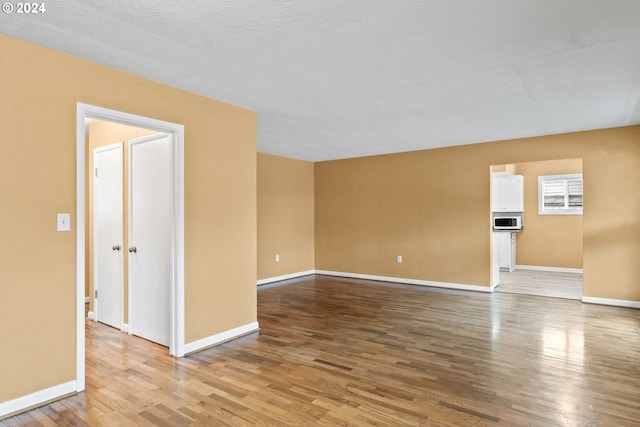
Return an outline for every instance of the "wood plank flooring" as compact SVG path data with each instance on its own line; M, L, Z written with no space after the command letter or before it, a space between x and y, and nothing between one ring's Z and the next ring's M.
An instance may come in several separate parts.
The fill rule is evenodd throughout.
M501 271L499 285L495 288L495 292L503 292L543 296L581 300L583 295L583 273L575 273L546 271L526 270L522 269L511 272L507 272Z
M504 293L486 294L317 276L258 287L258 318L262 331L181 359L169 358L167 349L94 322L87 321L87 391L1 422L0 426L177 426L200 425L223 426L596 426L638 426L640 422L640 310L583 304L577 301Z

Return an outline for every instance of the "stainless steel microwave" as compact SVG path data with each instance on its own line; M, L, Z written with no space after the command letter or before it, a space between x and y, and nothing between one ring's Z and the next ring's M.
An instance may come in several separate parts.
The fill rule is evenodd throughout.
M499 217L493 217L493 230L522 230L522 217L518 216L501 216Z

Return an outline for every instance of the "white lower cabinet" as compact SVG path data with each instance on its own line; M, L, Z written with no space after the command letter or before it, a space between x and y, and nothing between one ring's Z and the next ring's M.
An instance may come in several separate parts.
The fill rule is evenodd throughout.
M494 240L497 244L498 263L500 270L512 272L515 268L516 262L516 236L515 232L494 232L495 239Z

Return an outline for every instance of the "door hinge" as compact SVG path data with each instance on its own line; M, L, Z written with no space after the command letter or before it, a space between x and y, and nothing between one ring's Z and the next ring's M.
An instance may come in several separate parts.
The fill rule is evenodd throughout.
M98 298L98 290L94 290L94 297L97 298Z
M95 168L95 177L98 177L98 168Z

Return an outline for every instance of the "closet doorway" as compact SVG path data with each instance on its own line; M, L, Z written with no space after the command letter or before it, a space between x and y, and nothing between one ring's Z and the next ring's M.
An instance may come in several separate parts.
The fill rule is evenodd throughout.
M92 224L93 258L93 302L95 320L168 347L170 340L170 320L171 255L173 212L173 141L171 135L104 121L91 122L89 133L89 146L93 148L93 173L88 176L93 188L93 202L89 217ZM151 135L131 139L131 135L146 134ZM123 140L112 144L114 138Z
M85 297L92 303L89 316L117 328L167 346L170 354L177 357L184 356L184 129L182 125L79 103L77 107L77 272L76 372L77 391L85 390ZM120 233L116 214L116 226L106 233L106 238L95 236L92 216L93 204L94 147L90 147L88 129L96 122L104 122L144 129L146 134L108 144L97 152L98 175L110 168L119 168L116 158L122 154L122 181L115 180L107 187L123 189L123 196L111 194L111 202L106 202L112 211L103 214L113 216L115 211L121 211L122 224ZM113 301L121 300L121 304L96 304L94 289L100 301L102 291L108 292L106 285L100 282L100 265L105 268L99 260L97 270L93 272L94 254L94 243L103 245L102 256L113 258L108 276L112 283L125 282L131 286L122 286L122 295L110 295ZM96 289L84 285L96 280ZM105 152L113 159L103 161ZM114 198L124 202L121 209ZM166 285L158 287L162 280Z

